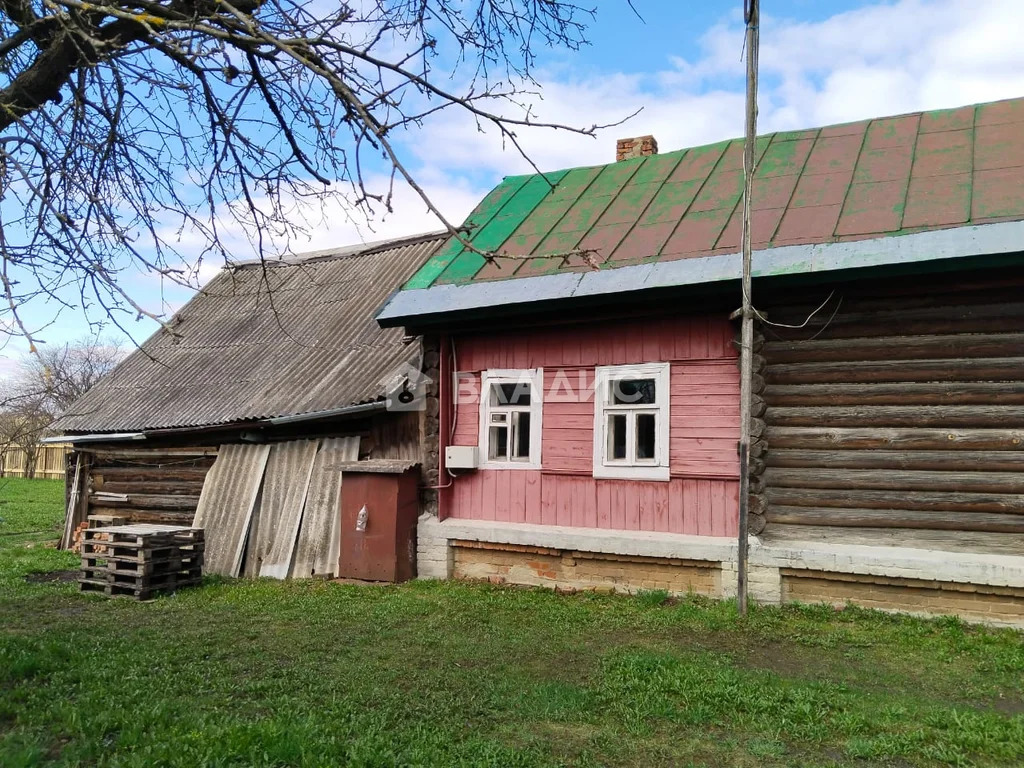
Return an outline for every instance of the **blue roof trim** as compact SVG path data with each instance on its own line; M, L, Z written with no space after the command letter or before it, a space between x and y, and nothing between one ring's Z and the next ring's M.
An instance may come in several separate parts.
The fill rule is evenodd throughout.
M534 302L618 294L649 289L708 284L739 279L741 272L741 255L734 253L580 273L566 273L456 285L440 285L422 289L399 291L379 312L377 318L382 325L393 326L423 316L436 316L470 310L527 305ZM753 252L753 277L771 277L930 262L975 256L1007 254L1024 251L1024 221L1012 221L845 242L780 247Z

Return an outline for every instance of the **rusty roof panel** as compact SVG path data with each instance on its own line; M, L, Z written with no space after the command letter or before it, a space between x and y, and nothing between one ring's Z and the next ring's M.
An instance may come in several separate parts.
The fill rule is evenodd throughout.
M828 138L844 136L863 136L867 129L871 121L869 120L858 121L834 125L821 128L819 132L819 138Z
M919 129L920 134L968 129L974 127L975 107L969 106L953 109L947 109L923 113L920 120Z
M706 179L719 161L731 142L721 142L716 144L689 149L679 162L675 169L666 181L671 182L681 182L697 180L701 182Z
M697 254L711 250L714 246L732 213L732 208L720 208L693 213L685 217L679 224L662 249L661 256L670 258Z
M1024 99L1013 99L978 105L976 115L975 126L982 126L1016 122L1024 122Z
M662 221L648 224L641 224L633 228L611 255L611 260L615 262L632 261L653 257L659 254L678 224L678 219Z
M579 244L580 249L595 251L601 261L611 256L615 249L629 231L629 227L617 223L605 226L598 226L589 231Z
M968 172L972 170L974 143L972 129L958 129L941 132L922 134L918 139L912 173L915 176L935 176Z
M801 172L814 144L814 138L803 138L792 140L780 140L777 135L758 160L754 179L790 175L797 175Z
M989 170L1003 168L1024 166L1024 143L1020 140L1024 132L1024 122L1014 122L979 126L976 130L977 140L974 163L974 170Z
M920 114L913 114L895 117L873 120L868 127L865 134L864 149L871 150L900 146L913 146L916 141L920 119Z
M1021 193L1021 184L1024 177L1024 169L1018 167L977 171L973 175L971 219L974 221L1010 217L1024 217L1024 197Z
M785 211L784 206L775 208L763 208L752 211L751 230L751 243L756 246L765 244L771 241ZM741 245L742 207L738 205L716 244L717 249L730 249L737 252Z
M743 187L743 175L742 170L715 171L708 179L690 207L690 212L703 212L723 208L733 209L741 198Z
M653 156L646 159L629 181L627 186L634 185L665 182L681 162L687 151L683 150Z
M374 314L386 298L428 260L448 235L393 240L391 245L341 250L345 255L334 258L319 252L307 261L244 265L222 271L174 316L171 323L178 337L160 330L77 402L58 423L60 429L78 432L109 432L214 425L320 411L377 400L384 395L382 380L397 367L418 356L418 345L406 345L400 329L379 329Z
M863 141L863 134L836 136L822 136L817 140L804 168L805 174L833 173L845 171L852 171L856 166L858 157Z
M784 214L775 235L775 240L786 244L828 241L833 237L842 207L841 202L829 205L788 208Z
M836 235L862 235L896 231L900 228L908 184L906 180L859 183L851 184L836 231Z
M805 174L800 177L789 207L821 206L841 204L845 198L853 174L851 170L829 173Z
M853 183L905 180L909 176L913 157L913 148L908 144L891 146L875 149L863 149L853 177Z
M867 120L815 129L782 132L757 138L754 198L754 242L765 248L802 243L823 243L1024 216L1024 98L1004 102ZM712 254L738 247L738 209L742 188L742 140L733 140L603 166L573 169L527 213L523 213L500 247L506 252L526 251L538 257L522 263L514 272L515 277L548 274L579 267L549 256L581 246L593 248L609 267ZM456 259L445 269L447 282L506 279L514 273L477 258ZM509 212L510 202L522 197L529 180L511 198L505 195L500 212L491 211L492 221ZM484 243L487 225L473 225L469 236ZM428 269L413 282L419 288L438 278ZM479 206L474 221L487 217Z
M752 188L752 207L756 209L785 208L790 202L800 177L796 175L780 175L761 178L755 177Z
M905 228L915 228L933 226L944 226L963 223L970 219L970 194L971 186L969 173L962 173L931 177L914 177L910 183L903 223Z

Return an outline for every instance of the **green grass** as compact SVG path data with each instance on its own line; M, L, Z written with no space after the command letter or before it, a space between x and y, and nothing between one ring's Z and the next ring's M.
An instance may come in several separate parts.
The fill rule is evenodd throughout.
M145 604L78 594L73 583L26 580L26 574L74 568L76 558L46 546L57 532L61 503L58 483L0 485L4 521L0 530L0 765L197 766L851 766L1024 765L1024 638L1015 632L977 629L949 620L931 622L864 611L809 607L763 608L741 621L731 603L670 599L656 591L632 599L442 582L363 588L331 583L209 580L203 587Z

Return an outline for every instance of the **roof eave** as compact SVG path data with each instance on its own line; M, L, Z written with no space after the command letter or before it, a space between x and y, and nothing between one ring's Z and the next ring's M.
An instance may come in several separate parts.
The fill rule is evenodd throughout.
M381 327L404 326L418 328L441 325L450 320L484 312L491 314L524 314L543 304L616 299L661 289L722 286L741 277L741 254L727 254L667 261L588 272L559 273L534 277L459 284L435 285L424 289L404 290L395 294L376 316ZM1024 221L1009 221L842 242L783 246L753 252L754 278L830 275L853 271L866 274L892 267L910 267L971 257L1013 254L1024 251Z

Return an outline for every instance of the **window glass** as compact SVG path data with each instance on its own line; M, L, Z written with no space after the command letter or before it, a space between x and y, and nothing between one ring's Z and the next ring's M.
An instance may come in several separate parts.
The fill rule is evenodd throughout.
M491 390L491 405L497 405L522 406L529 406L531 401L530 384L526 382L518 383L505 383L493 384Z
M504 426L493 426L490 428L489 443L489 458L494 459L503 459L507 458L508 434L508 428Z
M627 420L626 414L610 414L608 421L608 458L612 460L622 460L626 459L626 452L627 440L626 436Z
M652 413L638 413L636 417L636 459L641 460L654 460L656 456L655 448L656 436L656 416Z
M516 458L528 458L530 449L530 413L527 411L514 413L514 443L512 455Z
M612 379L611 384L611 402L615 405L648 405L656 403L656 388L654 379L647 378L645 379Z

